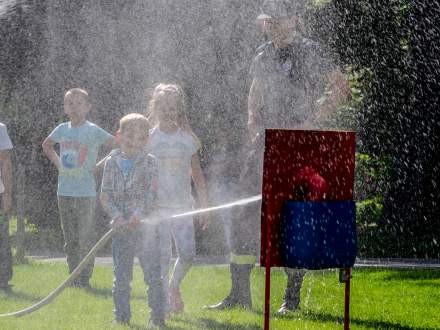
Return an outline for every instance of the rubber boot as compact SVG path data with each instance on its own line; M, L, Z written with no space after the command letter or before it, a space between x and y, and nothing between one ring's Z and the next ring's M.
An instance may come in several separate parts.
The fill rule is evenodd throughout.
M238 304L242 307L247 309L251 309L252 307L251 293L250 282L250 277L251 271L254 266L254 265L247 264L245 265L240 265L240 269L239 273L240 279L239 278L240 287L238 299Z
M287 276L287 284L282 304L277 313L284 315L290 312L297 310L300 302L300 292L305 272L304 270L290 269L285 269Z
M251 308L250 285L250 272L253 266L254 265L240 265L232 263L230 265L230 274L232 283L231 288L229 295L222 301L214 305L209 306L205 306L205 308L213 310L222 310L240 306L247 308Z

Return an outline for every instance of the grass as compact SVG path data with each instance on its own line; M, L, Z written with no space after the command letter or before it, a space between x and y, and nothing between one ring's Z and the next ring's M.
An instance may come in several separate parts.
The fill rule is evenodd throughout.
M351 289L351 329L432 330L440 328L440 319L438 315L440 308L440 271L404 271L355 269ZM263 319L264 273L262 269L256 268L252 274L252 290L254 305L253 311L238 309L223 312L206 311L200 308L204 305L218 302L227 294L230 284L227 267L193 267L183 283L182 288L186 309L185 313L168 321L168 329L210 329L223 330L230 329L245 330L262 329ZM110 267L97 266L92 281L93 290L87 291L79 289L69 288L51 304L32 314L21 318L0 318L0 329L108 329L113 318L112 311L113 305L111 295L112 271ZM284 317L275 316L275 312L281 301L285 280L284 271L272 269L271 329L342 329L344 286L339 283L335 271L320 271L308 272L302 290L301 310ZM66 265L58 263L40 263L33 261L29 264L16 266L14 270L14 292L10 296L0 293L0 313L10 312L26 307L42 298L57 286L66 276ZM140 270L137 266L133 282L132 315L131 327L115 327L115 329L140 329L146 326L148 315L145 299L145 289Z

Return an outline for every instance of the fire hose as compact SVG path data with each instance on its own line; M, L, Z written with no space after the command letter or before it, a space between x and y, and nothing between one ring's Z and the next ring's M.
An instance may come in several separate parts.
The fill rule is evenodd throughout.
M4 314L0 314L0 317L20 317L31 313L50 303L64 291L80 274L83 269L96 255L99 250L110 240L116 231L115 229L111 229L103 235L84 258L72 272L67 279L60 284L57 288L48 294L45 298L31 306L21 310ZM177 214L159 219L161 221L168 219L173 219L210 212L233 207L247 204L261 200L261 195L256 195L251 197L242 199L229 203L207 208L195 210L178 214ZM143 223L148 223L150 219L145 219L140 222Z

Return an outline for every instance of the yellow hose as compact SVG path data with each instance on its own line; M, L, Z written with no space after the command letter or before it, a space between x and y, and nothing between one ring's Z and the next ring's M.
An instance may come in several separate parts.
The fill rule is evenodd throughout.
M115 229L111 229L105 233L97 243L93 247L86 256L79 264L69 276L69 277L47 296L43 299L30 307L14 312L4 314L0 314L0 317L13 317L11 316L20 317L29 314L39 309L53 301L67 286L79 276L81 272L86 265L108 241L112 237L115 232ZM229 203L217 206L205 208L173 215L173 216L144 219L140 222L147 223L151 221L160 221L160 220L184 217L190 215L205 213L246 204L255 202L261 200L261 195L257 195Z
M26 315L35 311L39 309L53 301L57 296L61 294L64 289L73 281L78 277L83 269L90 260L95 257L97 253L108 241L112 237L114 233L114 229L110 229L107 233L105 233L102 237L94 246L69 276L69 277L47 296L42 300L27 308L14 312L4 314L0 314L0 317L13 317L11 316L20 317Z

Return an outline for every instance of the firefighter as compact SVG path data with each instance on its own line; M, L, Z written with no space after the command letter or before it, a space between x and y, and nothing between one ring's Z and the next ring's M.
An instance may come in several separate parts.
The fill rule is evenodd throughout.
M303 27L301 17L305 8L304 0L265 0L262 6L262 12L257 18L269 41L258 48L258 53L252 62L250 73L252 80L248 96L248 122L249 140L245 152L246 156L245 163L238 182L239 197L251 196L261 193L261 183L264 143L264 128L307 128L315 121L336 109L337 105L349 95L348 85L344 75L325 57L319 44L303 36ZM252 306L250 290L250 273L255 264L260 242L260 216L261 204L254 203L234 210L232 225L232 249L230 263L230 271L232 283L230 294L221 302L207 308L220 310L237 306L248 308ZM283 302L279 312L283 314L298 308L304 270L286 269L288 280ZM323 100L322 95L328 95ZM321 102L316 101L321 98Z

